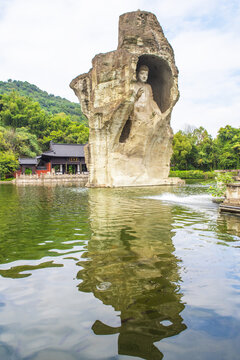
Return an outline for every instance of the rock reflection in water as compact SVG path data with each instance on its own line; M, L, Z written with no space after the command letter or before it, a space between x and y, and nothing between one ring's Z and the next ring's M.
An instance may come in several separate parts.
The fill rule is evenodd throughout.
M126 190L123 195L120 190L104 189L90 189L89 194L90 212L92 236L89 242L87 251L82 255L87 260L77 263L83 268L77 273L77 278L83 280L78 286L80 291L91 292L106 305L111 305L116 311L120 311L120 317L121 323L119 327L112 327L97 319L91 329L98 335L119 334L118 343L118 353L124 355L136 356L147 359L160 359L164 356L154 344L164 338L176 335L186 329L180 314L184 308L178 286L180 279L178 272L178 260L174 255L174 247L171 240L171 211L167 206L160 215L159 208L155 202L131 198Z
M217 224L217 230L219 235L220 233L220 237L223 238L226 243L233 242L234 240L232 236L233 235L238 237L239 238L240 236L240 216L238 215L232 214L220 213L218 217ZM235 239L238 241L240 239Z

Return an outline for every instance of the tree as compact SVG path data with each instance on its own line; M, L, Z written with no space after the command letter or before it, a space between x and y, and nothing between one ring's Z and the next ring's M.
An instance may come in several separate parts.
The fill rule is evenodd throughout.
M20 96L15 92L8 95L6 94L0 95L0 121L2 125L6 126L10 126L14 128L26 127L30 132L41 138L43 132L48 128L49 118L49 114L42 110L37 102L35 102L28 98Z
M180 130L174 135L173 144L173 153L172 158L171 160L172 164L176 170L187 170L189 167L189 158L192 148L192 144L189 138L184 132Z
M226 193L226 187L229 183L233 182L233 175L230 173L218 173L215 179L216 180L216 184L212 186L209 187L208 192L211 193L212 196L217 197L224 197Z
M238 168L240 163L240 128L234 128L229 125L219 129L215 144L218 161L218 167L221 169L231 169Z
M40 154L41 150L36 136L32 134L25 128L19 128L15 129L10 127L6 128L0 127L0 150L5 151L9 151L13 153L18 157L25 156L30 157L34 157L39 154Z
M173 144L173 156L171 161L177 171L178 170L197 169L206 171L216 169L230 169L239 168L240 164L240 129L231 127L230 124L219 130L217 137L213 140L211 136L208 134L207 130L202 127L197 128L189 127L184 131L179 131L174 135Z
M37 137L39 146L43 149L40 150L46 150L50 141L65 143L86 143L88 140L89 130L87 126L78 122L71 120L70 116L65 114L66 113L51 114L41 109L40 105L29 98L20 96L16 92L14 93L0 95L0 124L5 127L10 127L15 130L18 134L20 136L20 130L15 129L25 128L21 134L22 135L27 132ZM30 142L29 134L29 144L35 142L35 138L32 137ZM37 148L33 151L38 152Z
M213 168L213 159L212 155L213 151L213 142L212 137L208 134L207 130L202 127L198 127L200 128L196 128L193 132L193 139L196 149L197 159L196 157L197 167L200 169L205 171L208 170L212 170Z
M8 152L0 152L0 179L2 180L7 176L5 175L10 175L18 168L19 164L16 157L11 151L6 151Z

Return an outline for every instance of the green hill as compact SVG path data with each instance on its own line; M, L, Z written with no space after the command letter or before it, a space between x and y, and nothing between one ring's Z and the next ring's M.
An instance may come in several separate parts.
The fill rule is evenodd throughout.
M0 94L9 93L13 91L17 91L20 95L29 97L33 100L38 102L40 104L41 108L53 114L61 113L63 112L71 117L71 120L86 123L87 121L81 110L80 104L72 102L66 99L59 96L55 96L44 91L40 89L36 86L25 81L9 80L6 82L0 81Z
M50 141L62 143L85 144L88 140L89 130L87 122L82 113L79 104L73 103L65 99L48 94L35 86L26 82L12 81L0 82L0 181L17 169L19 157L34 157L44 151L48 150Z

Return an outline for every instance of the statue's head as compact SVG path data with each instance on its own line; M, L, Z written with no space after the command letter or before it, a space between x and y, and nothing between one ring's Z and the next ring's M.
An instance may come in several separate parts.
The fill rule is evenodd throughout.
M138 80L141 82L146 83L146 82L148 78L149 69L148 66L144 65L141 65L138 70L137 75Z

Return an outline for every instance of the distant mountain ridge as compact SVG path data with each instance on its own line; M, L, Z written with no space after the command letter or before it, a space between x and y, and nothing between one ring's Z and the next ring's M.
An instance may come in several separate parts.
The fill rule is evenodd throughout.
M87 123L87 120L83 114L81 110L80 104L72 102L66 99L59 96L55 96L52 94L48 94L47 92L40 89L35 85L27 82L28 81L9 80L5 82L0 80L0 94L9 93L13 91L17 91L21 96L25 96L29 97L33 100L38 102L40 104L41 108L53 114L60 113L64 112L65 114L70 116L71 120L80 122Z

